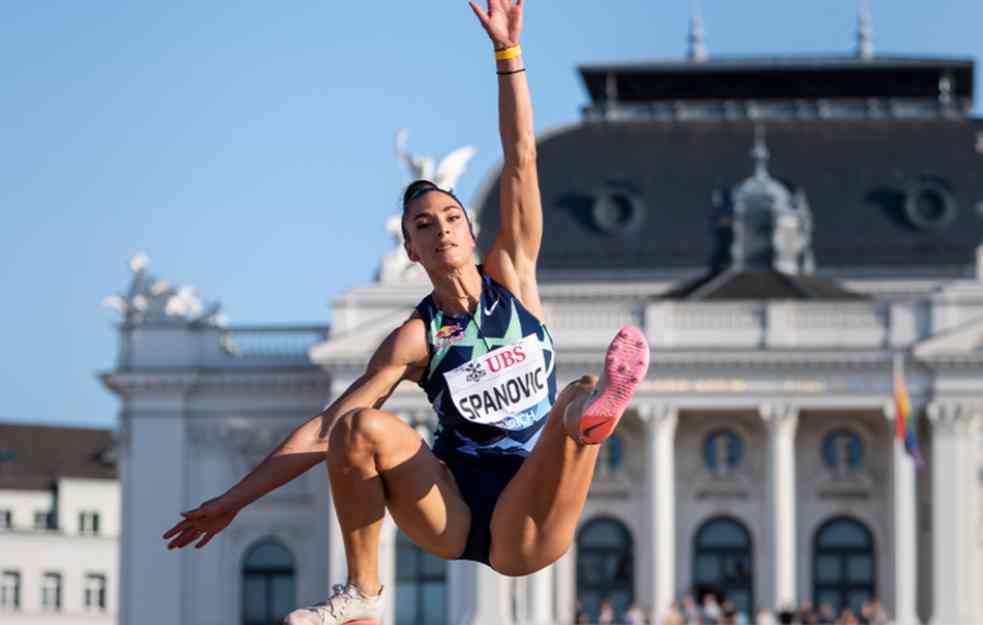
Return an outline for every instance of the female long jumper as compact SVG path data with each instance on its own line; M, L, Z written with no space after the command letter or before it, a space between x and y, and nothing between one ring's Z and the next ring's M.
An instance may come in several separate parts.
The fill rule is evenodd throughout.
M456 196L428 181L415 181L404 192L402 221L408 258L423 265L434 287L408 320L390 334L371 358L364 374L320 414L300 426L252 472L224 494L182 514L184 518L165 534L169 548L206 545L247 505L325 460L345 549L349 577L346 585L337 585L324 604L296 610L286 617L287 625L379 625L384 597L378 570L379 535L387 509L400 529L422 549L444 559L474 559L509 577L527 575L554 563L571 545L593 475L600 444L611 434L648 366L648 346L638 328L624 327L609 346L601 380L586 375L556 394L554 347L546 327L535 274L543 226L530 95L520 45L524 5L523 0L487 0L487 11L472 1L470 6L494 45L499 87L499 114L504 163L501 179L501 227L480 267L472 261L476 243L469 218ZM432 450L411 426L380 407L404 379L420 384L437 412L439 423Z

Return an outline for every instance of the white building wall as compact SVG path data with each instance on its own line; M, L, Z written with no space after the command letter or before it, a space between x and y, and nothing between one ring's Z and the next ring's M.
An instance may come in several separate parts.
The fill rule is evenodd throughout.
M116 622L119 591L118 522L120 489L116 480L63 478L57 481L57 491L0 490L0 509L13 509L13 528L0 531L0 570L18 571L21 582L21 610L14 612L0 612L0 621L6 625L109 625ZM83 603L86 574L104 575L106 582L106 610L87 609ZM42 609L42 583L45 573L61 574L61 610L54 611ZM96 511L100 517L100 532L96 535L80 535L77 526L77 509ZM34 530L34 511L47 511L58 510L58 524L56 529Z
M58 479L58 528L69 534L81 534L79 514L83 512L97 512L99 516L99 534L109 536L118 537L120 530L121 496L119 483L115 480L108 480L69 478Z
M184 551L168 553L160 536L179 519L177 513L190 507L186 492L188 472L186 436L180 401L166 400L129 407L126 426L128 463L126 467L127 505L124 530L128 534L123 545L121 574L127 579L127 596L121 607L120 625L143 625L149 613L157 623L189 624L188 615L198 607L190 602L187 571L192 568L191 553Z
M9 490L2 490L0 494L0 510L10 510L12 518L12 528L26 530L34 528L35 512L50 512L54 510L55 502L55 493L51 491Z

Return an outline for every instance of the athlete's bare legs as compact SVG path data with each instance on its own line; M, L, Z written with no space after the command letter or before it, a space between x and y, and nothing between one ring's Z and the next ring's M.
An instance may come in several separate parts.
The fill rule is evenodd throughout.
M491 566L501 573L514 576L528 575L558 560L570 546L592 481L600 444L584 444L583 419L586 406L606 398L595 399L593 393L598 382L595 376L585 376L562 390L548 417L539 441L502 494L495 508L491 523ZM614 402L622 409L648 366L648 347L639 330L624 328L614 340L607 354L604 386L615 393ZM618 419L596 418L585 422L598 424L587 429L600 431L606 428L601 439L593 431L594 441L606 439Z
M381 587L378 568L379 536L387 507L401 530L423 549L445 559L454 559L463 552L470 527L470 510L461 497L453 477L444 464L436 458L417 432L397 416L381 410L359 409L344 415L333 427L326 456L333 498L344 542L350 582L366 595L376 595Z

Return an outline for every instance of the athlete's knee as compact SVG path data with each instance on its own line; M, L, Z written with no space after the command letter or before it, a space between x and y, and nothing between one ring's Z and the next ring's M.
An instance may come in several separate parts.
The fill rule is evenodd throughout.
M513 577L527 576L547 567L563 556L569 546L560 544L555 541L545 541L534 548L526 549L515 549L514 547L505 549L497 549L493 546L489 559L491 565L494 570L502 575Z
M360 455L374 452L384 430L385 413L371 408L360 408L351 411L341 416L332 429L328 443L328 453L329 457Z

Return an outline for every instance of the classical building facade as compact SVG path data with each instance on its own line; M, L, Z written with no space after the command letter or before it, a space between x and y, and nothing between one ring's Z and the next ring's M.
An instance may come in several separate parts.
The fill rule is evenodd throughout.
M473 563L442 563L424 555L387 523L383 544L383 572L391 594L389 624L572 624L578 599L594 616L602 598L622 610L633 602L660 611L684 594L716 593L747 613L810 601L842 608L877 596L898 624L975 625L983 621L983 503L980 484L983 395L983 122L970 116L973 94L972 60L875 57L862 31L856 57L707 59L697 33L689 60L580 68L591 99L580 122L544 133L538 147L545 219L540 281L548 323L555 337L561 384L600 367L606 342L623 323L641 326L653 346L651 369L615 437L606 444L573 549L557 564L529 578L507 579ZM129 294L113 301L124 314L117 366L102 378L121 399L121 479L124 490L121 623L207 625L268 622L293 605L322 600L331 584L345 581L345 564L324 471L317 469L245 510L221 538L204 551L165 552L157 538L180 511L227 489L292 429L344 390L362 371L370 353L428 290L398 248L399 231L391 229L398 242L375 281L335 298L332 328L227 327L180 291L157 287L140 261ZM920 470L894 440L893 378L900 371L910 391L925 463ZM406 384L385 405L428 435L436 424L422 392ZM498 226L497 172L491 173L474 200L482 249Z
M0 424L0 622L11 625L111 625L116 622L118 598L118 561L120 490L116 476L114 434L108 430L10 424Z

